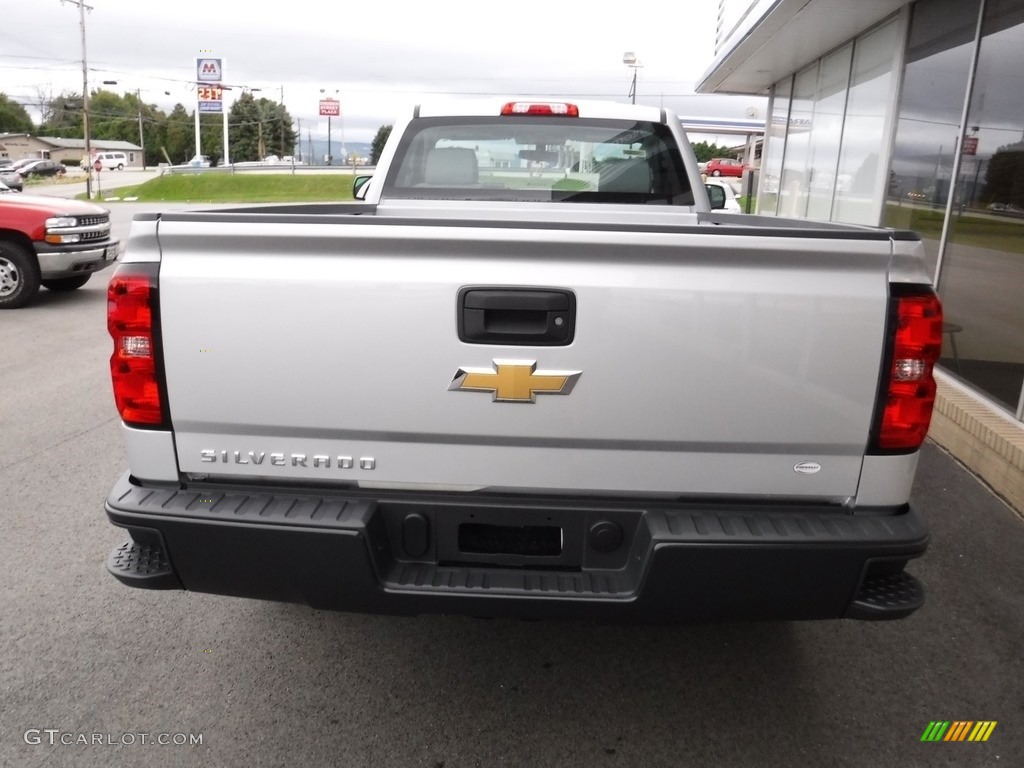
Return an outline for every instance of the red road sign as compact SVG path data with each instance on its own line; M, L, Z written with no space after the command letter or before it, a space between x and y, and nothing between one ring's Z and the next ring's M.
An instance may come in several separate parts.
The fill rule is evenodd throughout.
M319 116L340 116L340 102L335 99L328 98L319 100Z
M978 138L973 136L967 136L963 138L962 153L964 155L976 155L978 146Z
M103 164L102 164L101 160L97 159L94 163L93 166L94 170L98 173L102 171Z

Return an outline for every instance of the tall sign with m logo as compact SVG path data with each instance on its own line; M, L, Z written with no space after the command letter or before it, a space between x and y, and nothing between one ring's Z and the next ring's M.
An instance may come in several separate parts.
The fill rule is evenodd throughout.
M219 57L196 57L196 95L197 101L195 115L195 135L196 147L194 160L202 167L203 159L201 133L200 113L219 113L223 115L223 136L224 146L221 164L230 165L229 151L228 111L224 107L224 87L222 83L224 76L224 59ZM207 49L199 53L211 53Z
M197 81L209 83L221 83L223 76L223 60L220 58L197 58L196 63Z

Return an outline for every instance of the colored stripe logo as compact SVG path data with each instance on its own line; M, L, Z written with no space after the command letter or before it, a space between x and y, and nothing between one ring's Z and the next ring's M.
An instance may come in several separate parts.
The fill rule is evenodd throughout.
M961 742L965 741L976 742L988 741L998 721L933 721L928 724L921 737L921 742Z

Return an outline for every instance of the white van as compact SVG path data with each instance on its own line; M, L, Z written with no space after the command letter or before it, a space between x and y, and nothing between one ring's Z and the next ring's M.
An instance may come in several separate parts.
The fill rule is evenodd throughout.
M128 164L128 156L123 152L101 152L94 153L92 161L87 166L94 167L96 160L100 162L103 170L123 170ZM83 168L85 164L83 160Z

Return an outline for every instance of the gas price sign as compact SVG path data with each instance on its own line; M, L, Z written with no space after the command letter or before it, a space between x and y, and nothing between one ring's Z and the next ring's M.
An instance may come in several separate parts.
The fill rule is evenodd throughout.
M219 113L223 111L223 89L221 85L217 84L199 84L197 87L197 99L200 112L206 112Z

